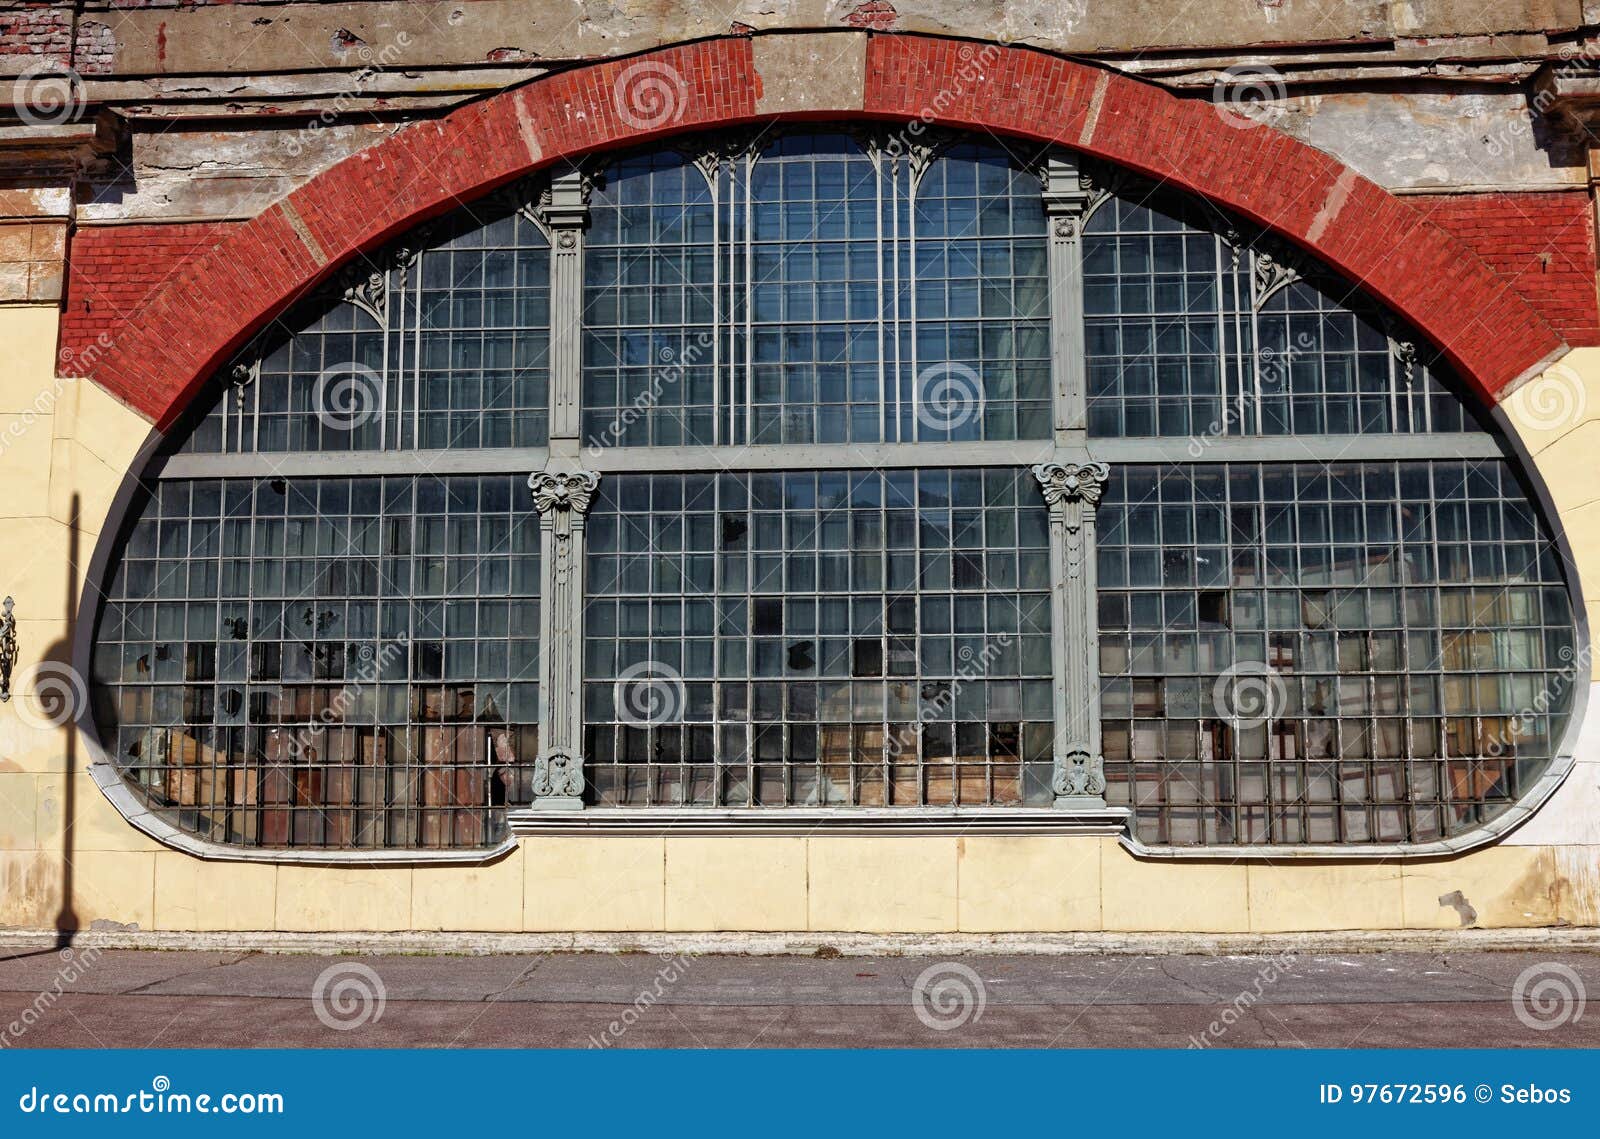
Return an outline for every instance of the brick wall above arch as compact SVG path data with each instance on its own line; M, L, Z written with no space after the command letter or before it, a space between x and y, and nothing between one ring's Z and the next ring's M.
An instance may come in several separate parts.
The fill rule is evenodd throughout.
M911 35L838 32L709 40L559 72L460 109L440 120L415 123L320 174L251 220L221 227L209 250L162 265L168 275L139 299L79 313L79 295L69 298L62 371L87 376L163 427L171 423L205 379L262 324L353 256L432 216L556 160L663 135L766 118L872 116L985 129L1063 145L1186 187L1285 235L1385 301L1443 349L1468 382L1489 401L1566 350L1575 325L1559 330L1469 244L1433 222L1428 204L1394 196L1330 156L1271 128L1221 114L1214 105L1096 67L1032 50Z

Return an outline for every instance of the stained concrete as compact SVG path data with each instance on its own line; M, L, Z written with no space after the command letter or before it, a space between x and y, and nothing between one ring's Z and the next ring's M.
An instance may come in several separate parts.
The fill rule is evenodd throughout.
M215 5L193 9L115 8L85 16L112 46L106 68L111 74L202 74L224 57L239 71L283 66L287 59L302 69L344 64L398 42L395 64L409 66L501 60L557 60L626 54L689 39L727 33L737 25L757 30L838 28L851 26L1004 40L1072 52L1087 52L1316 43L1363 43L1447 37L1501 37L1523 33L1543 35L1576 29L1587 19L1580 0L1371 0L1252 0L1231 4L1193 5L1177 0L1130 0L1100 5L1084 0L894 0L889 9L863 9L865 0L742 0L729 4L652 0L466 0L455 4L296 3L283 5Z

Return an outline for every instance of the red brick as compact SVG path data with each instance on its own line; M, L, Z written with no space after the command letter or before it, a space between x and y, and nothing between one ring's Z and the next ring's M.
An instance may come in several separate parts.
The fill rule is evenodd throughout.
M982 128L1076 148L1185 187L1295 240L1395 308L1445 351L1466 379L1489 397L1566 344L1600 340L1593 279L1594 229L1575 194L1468 196L1447 202L1393 196L1326 155L1265 126L1242 129L1228 124L1211 104L1094 67L1030 50L905 35L873 35L869 44L864 113ZM259 326L353 255L532 169L530 135L544 165L607 146L755 119L758 89L749 37L732 36L563 71L464 108L436 122L417 123L328 170L250 223L219 226L134 226L75 236L62 346L82 348L104 330L113 344L91 371L97 382L166 425L196 389ZM630 67L669 66L682 78L682 103L670 118L642 128L623 120L615 91ZM317 263L290 218L297 218L327 262Z

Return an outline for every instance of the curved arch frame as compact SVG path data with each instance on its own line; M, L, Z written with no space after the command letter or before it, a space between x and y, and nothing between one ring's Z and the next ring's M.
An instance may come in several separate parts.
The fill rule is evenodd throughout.
M1549 499L1495 398L1567 350L1560 337L1465 245L1436 228L1410 206L1319 152L1266 128L1231 127L1212 107L1086 65L1027 50L919 37L837 33L864 40L860 101L822 96L803 107L763 110L759 55L749 39L714 40L561 73L457 111L438 123L416 124L329 170L236 231L158 295L141 325L124 324L89 377L156 421L156 428L124 481L94 554L90 574L105 571L145 470L171 427L219 365L270 320L360 254L455 206L565 158L733 124L780 119L886 119L982 129L1065 147L1178 185L1264 225L1357 282L1432 339L1491 409L1548 517ZM1139 856L1188 860L1321 860L1422 859L1453 855L1496 841L1538 812L1569 774L1588 693L1580 676L1562 747L1525 799L1475 831L1429 844L1352 847L1149 847L1119 826L1122 845ZM78 725L89 741L96 783L133 826L166 845L206 859L314 864L492 863L517 843L461 852L245 850L195 839L143 807L110 762L88 714ZM680 112L654 127L623 122L615 98L628 70L647 65L686 76ZM90 595L78 620L74 657L81 669L89 665L98 606ZM1051 824L1034 816L992 826L1035 833L1084 832L1084 820ZM981 82L968 91L956 71L984 57ZM1581 644L1588 645L1586 614L1574 588L1574 610ZM1150 142L1161 131L1174 136L1165 156ZM392 196L377 210L365 199L384 189ZM1464 295L1484 302L1476 313L1460 301ZM1564 536L1558 535L1564 561L1572 563ZM874 820L832 824L856 830ZM1102 826L1127 812L1111 810Z
M1207 197L1284 236L1373 293L1435 343L1488 403L1566 351L1562 337L1470 248L1432 224L1420 211L1326 154L1275 130L1222 115L1214 105L1101 68L1031 49L911 35L839 31L804 35L830 51L794 51L795 36L721 37L562 71L468 105L437 121L415 123L327 170L233 232L159 292L137 316L106 329L113 346L85 369L91 379L166 429L217 366L272 316L356 255L453 206L541 168L591 152L686 132L782 118L877 118L991 131L1056 145L1127 167ZM644 115L628 105L629 91L641 76L666 77L667 99Z

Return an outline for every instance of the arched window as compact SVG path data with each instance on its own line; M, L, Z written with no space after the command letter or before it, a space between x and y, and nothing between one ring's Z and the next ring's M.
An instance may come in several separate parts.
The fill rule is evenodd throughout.
M1441 355L1375 302L1301 253L1211 206L1072 157L911 126L755 128L593 158L440 218L378 252L258 334L157 453L112 537L95 636L96 718L106 759L140 818L170 841L218 843L246 856L482 856L521 818L607 811L640 820L687 811L732 827L791 817L874 818L893 808L976 827L1008 819L1120 821L1146 849L1425 851L1487 835L1559 779L1579 641L1565 565L1511 447L1472 404Z

